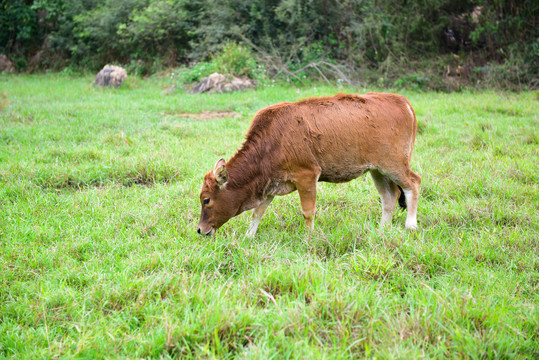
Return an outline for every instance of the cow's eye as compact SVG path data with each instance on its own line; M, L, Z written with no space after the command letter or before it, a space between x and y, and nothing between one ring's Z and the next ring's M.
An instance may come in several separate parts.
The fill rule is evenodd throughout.
M203 204L206 205L210 202L210 199L209 198L206 198L203 200Z

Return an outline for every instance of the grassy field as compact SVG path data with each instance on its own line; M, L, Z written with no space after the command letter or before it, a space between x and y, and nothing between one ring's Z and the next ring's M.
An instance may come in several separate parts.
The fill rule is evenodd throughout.
M90 86L91 77L72 78L62 75L0 76L0 212L0 358L25 359L48 358L298 358L539 358L539 93L468 92L448 94L403 92L415 107L420 125L411 167L423 177L418 215L419 229L415 234L404 230L405 212L398 211L392 225L382 232L377 230L382 208L370 175L346 184L320 184L314 233L310 236L304 228L297 193L274 199L253 240L245 237L251 213L245 213L225 224L214 237L201 237L195 232L200 212L199 194L203 176L219 158L233 155L257 110L272 103L343 92L365 92L354 88L266 86L255 91L218 95L164 94L169 78L131 79L119 90L101 90ZM240 116L204 120L179 116L184 113L235 111Z

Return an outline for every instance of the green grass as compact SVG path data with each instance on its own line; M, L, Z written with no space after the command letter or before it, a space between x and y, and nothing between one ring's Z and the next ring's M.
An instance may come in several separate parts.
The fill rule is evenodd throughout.
M211 238L196 235L202 177L220 157L229 158L240 145L251 119L259 108L281 101L291 101L313 95L331 95L338 91L364 92L354 88L267 86L254 91L221 95L161 94L168 84L166 79L130 79L120 90L100 90L90 86L91 77L73 78L61 75L0 76L0 225L0 358L277 358L539 358L539 94L533 93L470 92L449 94L404 92L416 110L420 126L412 166L423 178L418 216L419 232L410 233L404 230L405 212L398 212L391 227L379 232L380 200L369 175L345 184L320 184L314 233L310 237L304 228L297 193L275 199L268 210L254 239L245 238L251 213L232 219ZM229 110L241 113L240 117L202 121L172 116L184 112L195 113L205 110Z

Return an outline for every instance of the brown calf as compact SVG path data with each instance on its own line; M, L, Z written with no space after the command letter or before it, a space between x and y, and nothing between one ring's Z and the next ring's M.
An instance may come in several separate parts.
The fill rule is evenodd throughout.
M416 213L421 177L410 169L410 163L416 135L417 123L414 111L405 97L393 94L368 93L362 96L341 94L331 97L313 98L294 103L280 103L260 110L253 120L242 147L227 163L222 159L217 162L213 171L206 174L200 197L202 210L197 232L210 235L231 218L247 210L254 209L253 216L248 235L254 235L263 214L275 195L285 195L297 189L307 227L313 229L313 218L315 214L316 186L317 181L335 182L347 182L369 171L381 196L383 209L381 227L392 220L398 198L402 204L405 198L408 204L406 228L412 230L417 228Z

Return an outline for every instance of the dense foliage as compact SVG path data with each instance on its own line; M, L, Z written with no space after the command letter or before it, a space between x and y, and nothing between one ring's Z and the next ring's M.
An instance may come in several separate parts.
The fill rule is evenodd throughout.
M0 53L6 53L15 63L18 69L62 68L67 65L96 69L111 61L129 65L140 73L153 72L161 66L173 66L206 60L221 50L223 45L231 41L240 42L251 48L272 75L283 74L299 78L309 72L313 74L323 73L324 69L305 65L321 63L338 65L349 72L375 70L375 78L386 84L385 78L399 78L401 83L428 81L428 74L416 73L410 75L409 70L429 67L442 74L450 66L466 69L465 79L477 79L480 74L499 75L501 80L538 86L539 28L539 4L533 0L412 0L408 1L386 0L367 1L355 0L121 0L3 0L0 18ZM402 73L396 72L396 67L408 70Z

